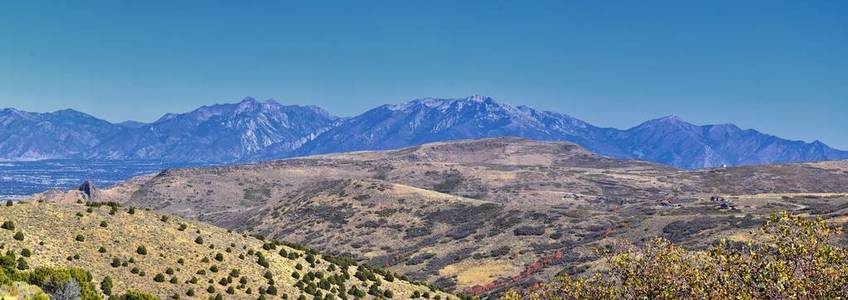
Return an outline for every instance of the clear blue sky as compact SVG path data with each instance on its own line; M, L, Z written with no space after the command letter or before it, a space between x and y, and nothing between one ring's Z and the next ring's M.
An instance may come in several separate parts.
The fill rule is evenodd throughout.
M454 97L483 93L504 102L566 113L601 126L629 127L647 119L674 113L697 124L729 122L792 139L819 140L848 150L848 1L363 1L35 1L3 1L0 5L0 106L41 112L71 107L111 121L135 120L152 121L166 112L183 112L204 104L236 101L247 96L289 103L319 105L337 115L354 115L379 104L400 102L423 96Z

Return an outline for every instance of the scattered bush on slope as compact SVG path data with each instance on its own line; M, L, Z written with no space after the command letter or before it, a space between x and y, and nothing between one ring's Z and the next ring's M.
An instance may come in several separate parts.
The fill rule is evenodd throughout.
M524 291L513 290L506 293L502 298L508 300L521 299L525 296L531 299L834 299L848 297L848 249L834 246L833 242L838 238L841 228L832 226L819 218L809 219L785 213L771 216L760 230L766 242L755 244L749 243L740 247L721 241L715 248L705 252L688 251L664 239L656 239L642 249L630 249L617 254L607 256L609 269L588 278L576 278L568 276L560 276L553 282Z

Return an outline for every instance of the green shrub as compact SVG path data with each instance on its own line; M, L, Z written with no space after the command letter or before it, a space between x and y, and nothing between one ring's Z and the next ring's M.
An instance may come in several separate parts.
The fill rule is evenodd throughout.
M195 239L195 243L199 244L203 244L204 242L203 238L200 236L199 236Z
M107 222L105 221L101 221L99 226L105 228L108 226Z
M21 256L26 257L30 257L32 253L31 252L29 249L25 248L23 248L20 253Z
M156 296L146 293L133 290L129 290L123 295L116 298L118 300L160 300Z
M19 270L25 270L29 269L29 266L25 259L22 257L20 258L18 258L16 268Z
M19 231L12 237L16 240L21 241L23 241L25 238L23 232Z
M270 267L270 263L264 255L263 256L261 252L259 252L257 256L258 256L257 260L257 264L266 268Z
M75 237L75 240L78 242L83 242L85 241L85 237L83 235L79 234Z
M165 281L165 277L164 274L160 273L158 273L154 276L153 280L160 283Z
M140 255L147 255L148 252L147 251L145 246L142 245L137 247L136 253Z
M224 260L224 257L222 253L217 253L214 258L216 258L214 259L220 262Z
M848 280L848 249L837 246L832 243L841 230L820 219L807 219L783 213L771 216L757 235L765 242L740 246L733 246L722 240L710 251L689 251L663 239L655 239L642 248L631 248L616 254L608 254L609 268L588 278L574 278L566 275L558 277L555 281L522 294L518 291L508 291L503 298L508 300L525 298L564 299L584 298L601 299L832 299L844 297Z
M112 291L113 283L111 278L107 276L101 281L100 286L100 288L102 292L106 295L111 295Z
M13 231L14 229L15 231L15 225L13 221L10 221L8 220L3 222L2 226L0 226L0 228Z
M38 268L26 276L29 283L40 287L46 292L50 294L60 294L79 299L88 300L101 299L93 284L91 283L92 279L91 274L83 269L75 268L60 269L42 268Z

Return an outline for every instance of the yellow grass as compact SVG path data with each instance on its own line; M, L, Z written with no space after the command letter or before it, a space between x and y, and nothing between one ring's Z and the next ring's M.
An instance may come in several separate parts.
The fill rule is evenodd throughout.
M491 262L464 262L447 266L440 270L440 275L450 277L455 276L460 285L467 286L484 285L493 281L501 277L508 277L517 274L522 271L523 268L504 262L489 261Z

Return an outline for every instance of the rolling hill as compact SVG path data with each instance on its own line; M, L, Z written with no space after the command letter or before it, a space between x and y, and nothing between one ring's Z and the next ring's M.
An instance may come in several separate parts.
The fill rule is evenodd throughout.
M407 299L425 293L432 298L451 299L455 296L420 285L411 283L384 271L350 264L348 260L324 256L296 245L262 240L213 226L181 218L158 214L143 210L101 203L90 204L25 202L0 207L0 218L4 223L0 233L0 242L5 252L19 255L18 269L24 271L47 267L68 267L88 270L91 275L90 281L100 296L117 295L132 289L150 293L162 299L194 299L216 297L228 299L307 299L302 296L340 299L379 298ZM108 290L101 284L108 276L110 282ZM85 198L82 193L72 192L80 200ZM21 268L20 260L26 263Z
M665 236L683 245L702 248L722 237L745 239L770 214L784 210L821 215L839 222L848 221L848 162L842 161L693 170L689 171L644 161L620 160L599 155L567 142L540 142L515 137L434 143L391 151L333 154L234 166L166 170L156 175L146 176L100 192L98 198L198 220L226 228L307 244L325 253L347 256L446 288L477 294L495 294L509 287L533 284L561 272L579 274L593 270L596 247L617 243L638 243L655 236ZM735 209L724 209L714 196L724 197L735 203Z

